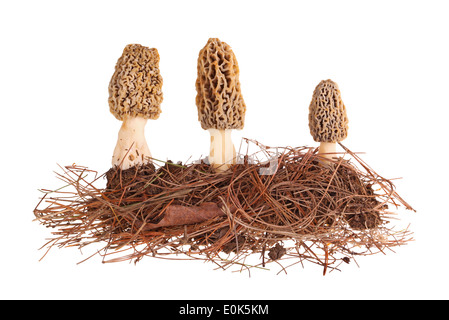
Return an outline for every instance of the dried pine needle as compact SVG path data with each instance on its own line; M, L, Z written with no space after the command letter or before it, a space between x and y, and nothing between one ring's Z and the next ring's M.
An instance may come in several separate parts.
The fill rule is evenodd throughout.
M211 261L224 270L236 265L240 270L263 269L269 263L276 263L284 273L287 268L307 261L321 266L324 273L335 270L359 256L385 252L413 240L410 230L394 230L390 222L395 213L390 211L388 207L414 209L397 194L393 182L380 176L354 153L344 146L345 153L331 163L323 163L315 148L299 147L269 148L254 140L244 139L248 152L249 146L257 148L256 153L240 155L240 162L224 173L215 173L205 161L186 164L158 161L164 164L158 167L151 165L123 170L112 169L101 175L87 168L74 165L61 168L64 172L56 174L66 185L53 191L46 190L34 211L37 220L47 227L53 228L52 239L44 246L49 249L54 246L62 247L73 246L81 248L99 242L103 249L98 252L105 262L138 261L146 256L167 259L190 259ZM199 208L215 204L219 209L216 215L204 221L187 224L176 225L176 216L168 217L169 208L174 206L183 214L182 208ZM106 179L106 187L95 187ZM165 225L166 221L175 221L175 225ZM282 263L287 261L289 265L285 267Z

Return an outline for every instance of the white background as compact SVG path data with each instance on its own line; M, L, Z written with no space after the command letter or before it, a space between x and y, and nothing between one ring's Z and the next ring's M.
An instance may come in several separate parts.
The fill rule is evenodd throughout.
M448 299L448 183L447 148L449 107L448 18L449 8L446 1L208 1L2 1L0 5L0 106L1 110L0 251L0 299L359 299ZM136 265L127 263L102 264L99 256L77 265L91 253L87 247L82 254L76 249L54 249L40 262L44 251L39 249L51 232L33 220L33 210L41 195L38 189L61 186L53 172L59 165L80 164L101 172L108 170L120 123L108 112L107 87L116 62L126 44L137 43L159 49L164 97L161 118L147 124L146 136L154 157L182 162L208 153L209 136L198 124L195 102L196 65L198 53L210 37L217 37L231 45L239 63L241 85L247 108L245 128L233 134L234 142L245 136L273 146L315 146L308 130L308 107L314 88L321 80L331 78L339 84L350 122L349 136L343 143L352 150L366 153L361 157L382 176L395 179L397 190L418 212L400 211L400 224L411 224L415 241L389 252L363 258L323 277L321 268L314 265L291 268L286 275L273 266L272 270L237 273L214 270L214 264L144 259Z

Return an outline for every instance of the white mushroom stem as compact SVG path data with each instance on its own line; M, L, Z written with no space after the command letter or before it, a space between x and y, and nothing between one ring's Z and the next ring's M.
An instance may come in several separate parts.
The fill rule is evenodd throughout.
M330 159L331 159L336 156L336 143L334 142L320 142L319 151L318 149L318 154L325 158Z
M145 138L144 131L147 120L141 117L128 117L123 120L123 123L118 134L118 138L112 159L112 165L121 167L124 170L134 166L144 164L150 162L149 158L151 154Z
M210 152L209 157L209 163L214 166L215 169L220 172L226 171L230 166L236 162L236 152L232 141L231 136L232 129L218 130L220 129L208 129L211 136Z

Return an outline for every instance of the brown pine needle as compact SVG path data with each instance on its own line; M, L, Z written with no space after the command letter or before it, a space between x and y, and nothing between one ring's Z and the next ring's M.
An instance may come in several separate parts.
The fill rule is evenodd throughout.
M85 167L73 165L59 168L64 172L56 174L65 186L52 190L41 189L44 194L34 211L37 221L53 229L53 238L44 246L49 250L52 246L64 247L73 246L81 248L99 242L104 248L88 257L102 255L103 262L138 261L146 256L168 259L200 259L213 262L223 269L238 265L240 271L255 268L263 269L270 263L278 264L285 271L281 261L297 259L286 268L308 261L321 266L324 274L350 262L355 256L382 253L413 240L409 228L397 231L390 223L394 213L387 210L391 207L415 210L399 196L392 181L380 176L357 155L341 144L345 152L330 164L323 163L315 148L297 147L273 148L267 147L254 140L244 139L248 151L250 146L259 148L256 153L241 155L242 161L223 173L217 173L206 163L175 164L168 160L158 167L151 165L122 171L113 168L101 175ZM215 206L216 213L204 215L204 220L191 214L203 205ZM104 179L107 186L97 187ZM177 210L166 210L175 205ZM253 263L251 259L260 259Z

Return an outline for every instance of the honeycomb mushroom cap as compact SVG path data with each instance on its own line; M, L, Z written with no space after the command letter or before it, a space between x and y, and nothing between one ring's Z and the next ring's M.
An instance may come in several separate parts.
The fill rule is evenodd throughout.
M157 119L161 112L160 105L163 99L162 88L163 79L160 74L159 67L159 55L157 49L153 48L149 48L138 44L130 44L125 47L121 56L118 60L115 67L115 71L110 81L109 88L109 96L108 101L111 113L119 120L124 120L127 116L134 117L142 117L146 119Z
M198 119L201 123L202 129L242 129L244 125L244 120L246 108L241 92L239 78L239 67L235 56L230 46L216 38L210 38L205 46L199 53L197 71L198 69L198 76L196 82L196 91L197 89L196 103L198 110Z
M322 80L316 87L313 94L312 100L309 107L309 127L311 135L316 142L330 142L335 143L343 140L347 137L348 125L348 120L345 106L341 98L341 94L337 84L331 80Z

